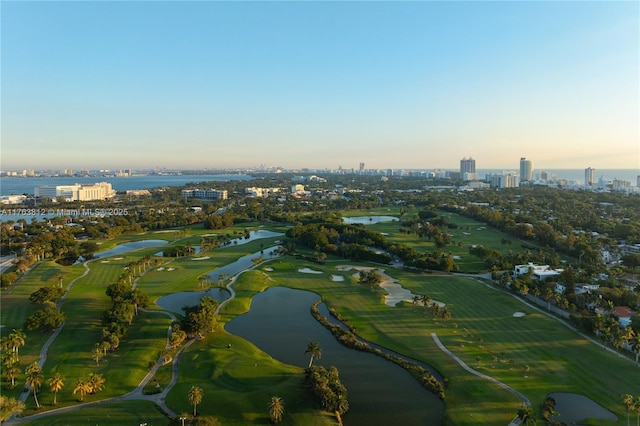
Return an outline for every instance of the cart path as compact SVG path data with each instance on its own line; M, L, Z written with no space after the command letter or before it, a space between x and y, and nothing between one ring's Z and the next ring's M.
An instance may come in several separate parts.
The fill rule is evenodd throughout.
M483 373L478 372L470 367L463 361L444 346L439 339L436 333L431 332L431 336L439 348L446 354L454 360L464 369L472 374L490 381L494 383L515 395L522 400L525 405L531 406L531 402L525 395L514 389L502 382L501 382L494 378Z
M166 397L168 393L177 382L179 373L179 358L186 349L199 339L197 338L192 338L177 352L172 361L172 378L169 384L160 393L148 395L143 393L144 388L162 365L163 357L160 357L154 366L141 381L138 386L127 394L102 400L83 403L51 410L20 418L12 417L3 422L4 425L16 425L21 423L38 419L57 414L75 411L85 408L129 400L145 400L153 402L170 418L177 418L177 414L166 405ZM230 293L230 297L221 303L216 310L217 315L223 306L235 297L235 292L232 286L235 282L237 277L246 271L244 270L230 278L230 280L226 287ZM161 310L153 310L141 309L142 311L150 313L157 313L167 315L173 321L177 320L174 314L170 312ZM171 324L168 331L166 347L169 347L169 341L171 333ZM21 397L24 396L25 400L29 396L29 392L25 392ZM86 270L84 276L89 272L89 268L85 265ZM53 337L49 339L52 343L56 336L52 336ZM254 265L247 270L257 267L259 265ZM82 277L77 277L73 282Z

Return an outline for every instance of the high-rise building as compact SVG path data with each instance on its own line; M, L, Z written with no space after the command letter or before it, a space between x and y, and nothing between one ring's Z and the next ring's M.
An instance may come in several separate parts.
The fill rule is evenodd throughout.
M529 160L525 157L521 157L520 162L520 183L525 181L530 182L533 180L533 164L531 160Z
M585 186L592 186L596 183L595 176L595 169L589 167L585 169Z
M468 181L477 180L475 160L469 156L468 160L465 156L460 162L460 176L463 180Z

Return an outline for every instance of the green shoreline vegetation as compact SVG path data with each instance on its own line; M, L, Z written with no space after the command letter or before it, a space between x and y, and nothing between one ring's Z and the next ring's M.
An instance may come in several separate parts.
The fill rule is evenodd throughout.
M29 296L43 287L71 287L60 307L67 320L48 351L43 370L44 380L37 393L41 408L36 410L32 394L25 402L26 424L85 424L87 419L123 419L169 425L171 421L150 401L122 401L29 421L28 416L52 409L78 405L79 394L72 394L78 380L93 373L105 378L101 392L84 396L85 403L124 395L136 387L162 354L176 354L163 352L172 321L153 302L172 292L201 290L200 276L245 256L281 243L285 254L237 275L233 287L236 297L221 307L215 331L194 342L180 357L179 380L167 395L166 405L180 416L194 410L186 394L194 385L202 389L202 401L196 409L204 417L215 417L223 425L261 424L269 421L268 401L277 394L285 403L281 424L336 425L335 413L323 411L304 386L304 370L277 362L248 342L223 330L224 323L249 310L253 296L274 285L314 291L328 307L363 339L433 366L446 380L441 395L446 405L443 425L505 425L514 419L523 403L516 396L493 383L468 373L437 347L430 333L436 333L442 343L467 365L514 388L531 399L534 416L543 422L543 405L549 392L582 393L616 414L621 424L628 414L620 399L621 394L640 395L640 385L632 352L623 357L591 342L539 308L524 304L521 282L515 293L497 272L513 264L552 258L572 263L580 279L598 271L592 253L580 245L589 240L580 233L572 246L553 233L558 251L527 234L525 228L503 226L497 217L479 220L480 211L465 212L453 206L453 198L441 193L438 203L447 202L446 209L435 209L436 201L420 201L382 208L363 205L363 210L345 210L345 216L396 216L400 220L363 226L344 226L335 221L336 214L287 213L278 221L264 219L255 200L247 200L244 218L228 229L207 229L200 223L179 224L166 233L155 216L156 228L146 229L121 220L118 231L106 225L89 225L90 241L102 250L124 242L152 239L169 241L165 246L144 248L117 256L64 266L54 261L79 253L51 245L56 239L42 243L52 250L34 260L2 291L1 332L4 339L13 330L24 330L24 343L17 352L15 388L3 373L2 396L17 399L24 388L25 368L39 359L40 351L50 334L23 329L25 321L41 307L29 301ZM102 316L113 304L106 290L120 279L128 267L146 257L154 262L131 273L127 279L149 298L148 306L134 317L117 350L109 351L97 363L90 353L102 336ZM359 285L358 278L337 269L341 264L379 268L412 293L444 304L451 316L447 320L427 310L430 305L405 301L392 308L384 304L384 289ZM172 257L154 256L159 251L196 246L215 233L228 240L259 228L289 234L241 244L219 245L203 253ZM400 257L412 256L414 269L404 269L368 262L383 258L367 250L374 245ZM150 395L167 386L171 378L171 364L161 366L144 391ZM56 373L64 378L64 386L56 392L57 405L53 405L54 394L46 382ZM468 251L473 246L491 247L493 259L481 259ZM494 272L495 281L448 273L456 271L472 274ZM634 238L638 230L609 226L610 231ZM640 215L623 203L620 211L637 223ZM607 297L628 297L605 284ZM444 221L435 228L423 224L438 218ZM304 274L297 271L308 267L322 274ZM33 225L40 235L55 232ZM208 286L227 285L229 277ZM3 346L3 361L12 350ZM603 340L608 347L616 349L611 340ZM537 283L524 283L533 292ZM332 275L343 275L343 281L331 279ZM424 265L433 265L445 271L436 271ZM3 224L3 236L11 236ZM193 257L209 257L195 263ZM514 197L521 206L524 197Z

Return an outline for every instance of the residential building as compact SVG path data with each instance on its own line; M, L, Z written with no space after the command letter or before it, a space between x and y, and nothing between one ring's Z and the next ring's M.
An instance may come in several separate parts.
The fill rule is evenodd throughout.
M467 158L463 158L460 162L460 177L465 181L472 181L477 180L476 167L475 161L472 157Z
M516 277L527 274L531 271L532 277L539 280L543 280L559 276L563 270L561 269L553 269L548 265L536 265L532 263L529 263L525 265L516 265L514 268L513 276Z
M595 169L589 167L585 169L585 186L594 186L596 182L595 175Z
M228 198L228 194L227 190L205 189L207 190L199 189L192 189L190 190L182 190L181 194L183 198L191 198L205 200L225 200Z
M533 165L532 161L527 159L525 156L520 159L520 182L531 182L533 179Z
M519 186L519 177L517 173L513 172L503 172L501 173L495 173L487 174L485 178L486 181L489 182L490 186L496 188L510 188Z

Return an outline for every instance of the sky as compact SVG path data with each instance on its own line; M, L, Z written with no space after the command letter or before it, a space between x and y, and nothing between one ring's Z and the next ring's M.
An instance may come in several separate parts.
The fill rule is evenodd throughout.
M518 168L520 157L532 159L535 168L640 169L640 5L634 1L513 1L353 1L224 2L86 1L0 1L1 83L0 169L243 168L260 166L294 168L357 168L360 162L373 169L402 169L458 168L462 157L474 157L477 168Z

